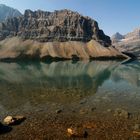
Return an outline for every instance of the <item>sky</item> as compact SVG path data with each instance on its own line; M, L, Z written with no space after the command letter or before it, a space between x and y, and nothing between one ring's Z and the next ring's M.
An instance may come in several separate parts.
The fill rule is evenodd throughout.
M25 9L37 10L39 9L47 11L52 11L62 9L67 9L76 11L85 16L88 16L94 19L99 23L99 27L108 35L110 36L117 32L120 32L121 34L125 34L140 26L140 0L0 0L0 3L17 9L23 13Z

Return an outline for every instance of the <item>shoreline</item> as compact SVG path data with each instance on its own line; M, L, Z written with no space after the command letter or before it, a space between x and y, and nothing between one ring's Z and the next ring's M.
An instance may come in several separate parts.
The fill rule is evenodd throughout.
M8 133L1 135L0 134L0 139L6 140L10 140L13 139L18 140L22 138L28 140L28 139L32 140L37 139L41 140L48 139L56 139L60 140L67 139L73 139L71 136L70 138L67 132L67 129L71 127L76 128L80 128L81 130L85 130L88 134L87 139L89 140L94 138L95 139L103 139L108 140L112 138L115 140L120 139L128 139L138 137L133 134L133 131L135 131L135 124L139 124L140 118L140 114L132 117L128 119L121 117L116 117L111 113L113 112L108 112L100 114L94 112L92 116L88 114L84 113L79 115L76 114L78 113L66 113L63 111L60 113L52 113L48 114L40 111L41 112L35 113L37 112L33 113L26 114L27 118L27 120L21 124L16 126L12 126L12 131ZM77 137L77 139L83 139L83 137Z

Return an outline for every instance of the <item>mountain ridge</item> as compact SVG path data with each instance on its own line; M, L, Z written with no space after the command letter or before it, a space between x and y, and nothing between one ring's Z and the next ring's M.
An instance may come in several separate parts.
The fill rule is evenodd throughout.
M71 59L75 58L82 59L97 59L101 58L106 59L116 58L123 59L129 58L127 56L121 53L116 49L111 46L111 40L109 36L105 35L103 31L99 27L97 21L94 20L86 16L81 15L77 12L70 11L70 10L65 9L63 10L57 10L53 12L48 12L40 10L36 11L29 10L25 10L24 16L16 17L7 19L6 21L0 24L0 59L22 59L26 58L33 59L49 59L47 58Z
M105 35L103 31L98 27L98 23L90 18L86 16L86 17L79 14L79 13L64 9L65 10L57 10L53 12L44 11L40 10L36 11L29 10L25 10L24 16L7 19L1 26L1 31L5 32L0 34L4 35L0 38L0 41L8 36L18 36L24 39L33 39L37 40L41 42L56 41L56 40L61 41L71 41L69 40L76 41L81 41L86 42L92 40L90 39L94 39L100 42L106 46L110 46L111 45L111 41L109 37Z
M116 40L115 41L112 36L112 39L111 37L113 45L121 52L131 53L132 54L136 57L140 57L140 29L139 27L135 29L131 32L130 32L123 36L124 38Z
M0 4L0 22L2 22L9 18L20 16L22 15L17 9L7 6L4 4Z

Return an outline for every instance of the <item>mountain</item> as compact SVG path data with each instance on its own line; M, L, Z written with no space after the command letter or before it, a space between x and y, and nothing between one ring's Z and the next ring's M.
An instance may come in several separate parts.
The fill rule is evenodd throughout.
M135 30L131 32L126 34L125 37L126 40L135 40L140 39L140 28L136 28Z
M111 39L113 43L118 42L123 39L126 37L118 32L114 34L111 38Z
M0 22L1 22L9 18L21 16L22 14L17 10L13 8L7 6L3 4L0 4Z
M23 16L11 18L7 19L5 22L0 24L0 46L1 44L0 53L0 59L11 58L33 58L42 59L51 58L70 59L74 58L83 59L87 59L94 58L92 59L103 58L126 58L126 56L121 53L117 50L111 46L111 42L110 37L106 36L102 30L98 27L98 23L94 20L88 17L79 14L79 13L68 10L64 9L66 10L62 10L51 12L47 12L39 10L37 11L26 10Z
M94 38L99 41L104 45L107 46L111 45L111 41L109 37L104 34L102 30L99 29L97 22L87 17L82 16L76 12L74 12L67 10L63 10L52 12L46 12L39 10L34 12L30 10L26 10L24 16L16 18L11 18L7 20L3 25L2 23L2 30L5 32L1 35L3 35L1 39L3 39L9 36L15 36L15 35L20 37L23 39L34 39L39 41L40 42L61 41L70 41L68 40L75 41L89 41L93 38Z
M140 57L140 28L137 28L135 29L131 32L126 34L125 36L124 34L124 38L121 39L121 38L115 41L114 40L112 36L112 42L115 47L120 51L123 52L130 53L137 57Z

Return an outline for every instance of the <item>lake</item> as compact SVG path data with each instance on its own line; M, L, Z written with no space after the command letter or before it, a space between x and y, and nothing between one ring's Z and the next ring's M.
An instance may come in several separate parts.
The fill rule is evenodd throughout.
M0 65L0 118L1 122L6 115L23 115L27 117L27 121L18 127L14 127L15 130L1 137L3 139L22 139L20 138L28 139L29 134L31 139L37 139L54 138L61 137L67 140L66 129L72 125L74 126L78 124L90 122L90 126L93 123L97 124L98 132L92 132L90 138L100 139L101 138L105 139L113 137L116 138L131 138L131 130L133 125L140 122L140 61L137 60L132 62L110 61L80 61L76 62L68 61L52 62L48 63L42 62L19 62L7 63L1 62ZM119 108L123 109L123 116L127 115L124 110L132 114L131 119L121 119L114 118L114 111ZM38 131L41 132L37 136Z

